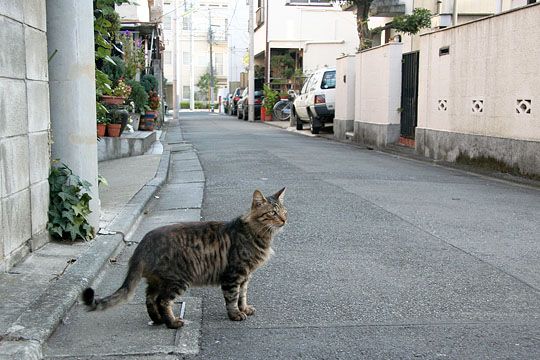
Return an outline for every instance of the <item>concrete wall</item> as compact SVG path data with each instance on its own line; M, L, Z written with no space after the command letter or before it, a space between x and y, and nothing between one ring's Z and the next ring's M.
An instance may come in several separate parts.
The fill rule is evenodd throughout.
M519 166L522 172L540 174L540 74L539 70L540 49L531 39L540 38L540 29L537 25L540 18L540 3L474 22L436 32L422 36L420 55L417 143L417 152L433 158L454 161L460 154L472 157L488 157L505 163L510 166ZM449 54L440 56L439 49L449 46Z
M346 132L353 131L354 125L355 101L355 55L348 55L337 59L336 64L336 86L335 107L334 130L334 136L343 141L346 137Z
M388 43L388 44L360 52L356 56L355 103L354 134L354 141L375 146L384 146L399 141L400 125L400 115L399 111L401 100L401 85L402 43Z
M5 271L31 250L43 245L48 239L46 228L49 197L48 177L50 161L49 128L50 130L45 1L27 0L23 1L0 1L0 41L4 49L0 52L0 222L0 271Z

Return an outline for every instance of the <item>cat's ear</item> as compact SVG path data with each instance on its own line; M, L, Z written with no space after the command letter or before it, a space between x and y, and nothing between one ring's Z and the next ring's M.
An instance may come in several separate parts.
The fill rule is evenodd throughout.
M263 194L257 189L254 193L253 195L252 208L255 208L260 206L266 202L267 201Z
M284 187L273 195L273 197L279 201L281 203L283 203L286 187Z

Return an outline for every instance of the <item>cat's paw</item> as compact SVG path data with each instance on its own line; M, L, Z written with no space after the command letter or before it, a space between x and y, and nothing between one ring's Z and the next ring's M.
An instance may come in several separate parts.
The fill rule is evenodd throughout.
M240 311L244 313L248 316L254 315L256 310L254 306L250 305L246 305L245 307L241 308L240 307Z
M184 322L180 319L176 318L171 322L166 322L166 326L171 329L177 329L183 326L184 324Z
M247 316L244 312L238 311L234 311L236 312L229 312L228 315L231 321L241 321L246 319L247 317Z

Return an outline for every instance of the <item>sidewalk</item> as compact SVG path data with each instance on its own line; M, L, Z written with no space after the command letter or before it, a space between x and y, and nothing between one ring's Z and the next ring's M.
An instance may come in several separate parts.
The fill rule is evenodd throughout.
M101 203L100 228L107 231L114 230L111 235L98 235L93 241L69 243L51 242L31 254L22 262L6 273L0 274L0 359L18 359L41 358L41 346L54 330L64 315L78 298L80 292L99 271L122 243L123 235L114 232L128 233L131 229L153 195L165 181L168 172L170 151L164 151L161 143L156 142L146 155L99 162L99 172L108 182L108 186L101 185L99 190Z

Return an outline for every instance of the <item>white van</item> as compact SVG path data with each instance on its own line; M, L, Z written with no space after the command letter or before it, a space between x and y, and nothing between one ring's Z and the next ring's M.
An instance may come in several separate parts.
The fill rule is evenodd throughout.
M308 77L304 84L300 93L295 98L293 103L292 114L296 119L297 129L303 129L303 123L309 123L312 134L318 134L321 128L327 126L332 126L335 113L335 98L336 72L336 68L324 68L318 70Z

